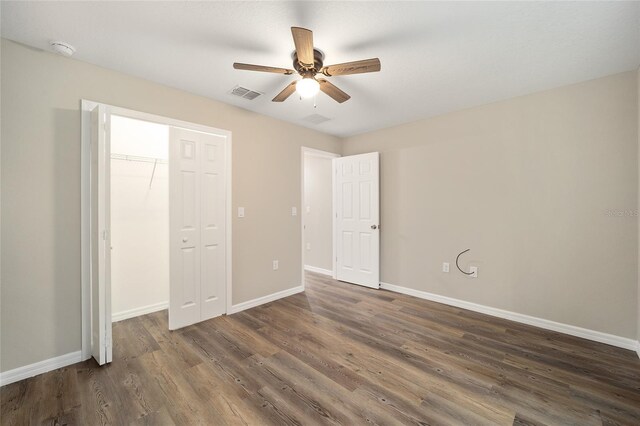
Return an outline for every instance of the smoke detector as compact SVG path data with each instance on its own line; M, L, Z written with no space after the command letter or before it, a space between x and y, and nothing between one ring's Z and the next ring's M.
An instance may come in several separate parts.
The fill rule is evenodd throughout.
M72 56L75 52L76 49L71 45L65 42L59 41L51 41L50 45L53 51L64 56L68 57Z

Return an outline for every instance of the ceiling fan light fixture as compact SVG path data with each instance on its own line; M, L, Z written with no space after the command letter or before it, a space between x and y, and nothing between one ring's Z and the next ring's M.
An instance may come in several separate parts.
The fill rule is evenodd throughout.
M303 78L298 81L292 81L272 99L272 102L283 102L295 92L302 98L314 98L320 90L338 103L342 103L350 99L349 95L328 81L324 78L316 80L316 76L325 77L340 76L355 74L377 72L381 70L380 62L378 58L355 61L332 65L324 66L324 53L313 46L313 34L311 30L298 27L291 27L295 50L292 54L293 69L238 63L233 64L234 69L290 75L297 73Z
M296 92L303 98L310 98L316 95L319 91L320 86L318 82L315 78L311 77L305 77L296 83Z

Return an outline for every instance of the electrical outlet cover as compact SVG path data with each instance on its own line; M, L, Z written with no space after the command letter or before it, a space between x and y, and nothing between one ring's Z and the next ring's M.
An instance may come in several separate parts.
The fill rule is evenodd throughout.
M478 276L478 267L476 266L471 266L470 269L471 274L470 277L475 278L479 277Z

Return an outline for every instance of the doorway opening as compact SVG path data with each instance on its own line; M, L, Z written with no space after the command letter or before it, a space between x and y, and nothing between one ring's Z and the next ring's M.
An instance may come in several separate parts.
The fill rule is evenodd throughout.
M82 226L82 359L93 357L101 365L112 361L112 323L168 308L168 329L173 330L227 313L231 298L231 133L227 131L84 100L82 104L81 218Z
M302 210L301 214L302 232L302 254L303 284L305 280L305 272L307 271L335 277L335 265L336 261L334 229L335 204L334 199L334 176L333 159L341 157L338 154L302 147Z
M110 191L111 201L111 302L112 321L115 322L154 312L169 309L169 180L168 171L169 128L165 125L114 115L111 119Z

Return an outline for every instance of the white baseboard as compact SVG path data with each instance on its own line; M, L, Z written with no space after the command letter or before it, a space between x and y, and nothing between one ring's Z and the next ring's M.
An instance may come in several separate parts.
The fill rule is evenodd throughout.
M640 348L635 340L623 337L552 321L527 315L504 310L474 303L404 287L382 282L380 284L382 289L405 294L419 298L473 311L530 325L545 329L554 331L626 349L637 350L640 357Z
M112 322L117 322L139 316L159 311L168 309L168 302L163 302L154 304L132 309L112 314Z
M0 373L0 386L2 386L22 380L82 361L81 351L77 351L60 356L13 369Z
M303 286L298 286L292 288L261 297L244 302L240 303L241 304L232 305L228 313L231 314L235 313L258 306L267 303L286 297L305 291Z
M637 343L636 341L637 345L636 348L636 352L639 358L640 358L640 339Z
M333 272L334 271L321 268L308 265L305 265L304 268L307 271L313 272L325 275L332 276L333 276Z

